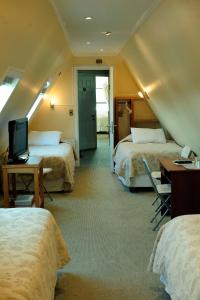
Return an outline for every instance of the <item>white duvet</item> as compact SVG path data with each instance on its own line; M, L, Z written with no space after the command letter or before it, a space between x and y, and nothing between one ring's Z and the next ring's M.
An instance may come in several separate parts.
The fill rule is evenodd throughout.
M31 156L42 156L43 158L43 167L53 168L53 172L52 172L47 175L47 179L54 180L58 179L63 178L64 182L64 185L68 184L72 187L73 187L74 181L75 159L75 155L72 147L71 144L65 143L60 143L59 145L55 146L29 146L29 151ZM65 189L65 186L62 188Z
M67 249L58 227L52 215L47 210L38 208L10 208L8 209L0 209L0 299L5 300L53 300L56 281L56 274L57 270L66 264L69 260Z
M115 173L119 176L123 177L126 185L130 187L130 181L134 176L146 174L141 158L144 155L148 161L148 163L152 171L155 170L159 170L159 163L158 158L160 157L175 158L179 157L182 148L173 141L165 143L155 143L137 144L133 144L129 136L120 142L118 144L115 148L113 154L113 159L115 163Z
M160 274L162 280L165 285L166 290L170 295L172 300L200 300L200 215L186 215L177 217L167 223L161 227L157 235L151 257L149 267L150 271Z

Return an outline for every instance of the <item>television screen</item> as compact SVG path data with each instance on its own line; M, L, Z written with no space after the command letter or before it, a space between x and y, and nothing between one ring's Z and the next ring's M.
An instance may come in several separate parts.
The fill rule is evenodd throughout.
M26 160L26 159L21 158L20 155L25 154L28 150L28 119L26 118L20 118L22 119L18 119L9 121L8 125L9 139L9 153L8 157L10 161L16 162L18 161L22 162Z

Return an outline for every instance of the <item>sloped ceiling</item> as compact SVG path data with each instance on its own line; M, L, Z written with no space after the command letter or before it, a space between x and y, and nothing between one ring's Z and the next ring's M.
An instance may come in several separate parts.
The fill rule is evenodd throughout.
M56 72L63 62L63 51L65 48L65 57L71 53L67 45L65 37L62 30L59 25L53 9L48 0L38 0L30 1L24 0L16 1L8 0L6 1L0 1L0 33L1 43L0 52L1 56L0 71L0 78L2 79L8 67L13 67L22 71L22 78L20 82L1 113L0 118L0 151L6 145L8 145L8 136L7 132L8 120L15 118L25 117L40 90L49 77L54 76Z
M149 102L154 111L161 121L167 128L176 141L183 145L189 144L194 151L200 155L200 144L199 140L200 122L200 58L199 60L200 46L199 32L200 24L200 1L196 0L189 1L185 0L175 0L171 1L162 1L158 8L153 13L131 38L121 53L131 71L136 77L141 87L146 90L150 97Z

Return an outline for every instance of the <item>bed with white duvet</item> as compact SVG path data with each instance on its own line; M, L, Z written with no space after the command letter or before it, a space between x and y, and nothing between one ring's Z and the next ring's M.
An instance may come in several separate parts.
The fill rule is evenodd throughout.
M52 145L51 146L43 145L45 146L31 145L29 147L29 152L30 156L41 156L43 159L43 168L52 168L52 172L46 175L44 179L44 184L48 191L70 191L73 189L74 183L75 159L73 148L71 144L67 143L60 143L56 146Z
M158 171L160 167L158 158L165 157L175 159L180 157L181 147L173 141L168 141L164 138L158 139L154 137L150 138L135 138L132 133L118 143L113 152L114 170L120 180L125 186L130 187L150 187L151 184L147 175L146 174L141 158L145 156L152 171ZM158 129L151 129L157 131L153 134L159 133Z
M160 228L155 241L149 264L149 270L160 275L161 280L165 286L165 289L170 296L172 300L200 300L200 214L196 215L186 215L177 217L171 220Z
M51 168L53 171L44 176L44 185L48 191L63 191L67 192L73 190L74 182L75 163L76 157L75 150L71 142L61 142L61 131L31 131L28 138L29 144L29 156L41 156L43 159L43 168Z
M31 300L53 300L55 287L57 278L57 270L65 265L69 261L69 257L67 247L63 239L59 228L50 212L44 209L38 208L10 208L8 209L0 209L0 299Z

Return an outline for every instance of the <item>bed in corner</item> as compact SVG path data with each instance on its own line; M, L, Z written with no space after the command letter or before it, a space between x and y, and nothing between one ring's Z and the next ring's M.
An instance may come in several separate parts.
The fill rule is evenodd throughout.
M52 168L52 172L47 174L44 179L44 184L48 191L66 191L64 192L72 191L74 183L75 159L75 153L73 148L70 143L64 142L66 143L60 143L57 145L29 145L29 152L31 156L39 156L43 157L43 168Z
M68 252L60 231L51 213L44 209L36 208L11 208L9 209L0 209L0 291L0 299L9 299L22 300L26 299L33 300L53 300L55 287L57 278L57 270L65 265L69 260Z
M126 186L133 190L138 187L151 187L150 181L145 171L141 158L143 156L145 156L152 171L159 171L159 164L158 157L174 158L173 159L180 157L181 147L173 141L166 141L166 139L162 139L162 143L158 138L153 142L148 142L148 139L138 139L133 144L133 133L119 142L115 148L113 154L114 167L114 171L117 175L120 181ZM152 130L158 130L157 128Z
M30 131L28 136L29 152L29 156L39 156L43 158L43 168L52 168L52 171L48 173L44 176L44 184L46 188L49 192L69 192L73 190L74 183L74 179L75 165L76 155L73 143L73 139L66 140L63 142L61 142L61 138L62 132L58 131ZM19 177L17 185L17 189L24 189L24 185L21 179ZM29 182L32 179L27 177L30 175L23 175L23 181ZM34 188L33 187L31 182L30 189Z

